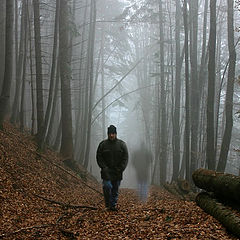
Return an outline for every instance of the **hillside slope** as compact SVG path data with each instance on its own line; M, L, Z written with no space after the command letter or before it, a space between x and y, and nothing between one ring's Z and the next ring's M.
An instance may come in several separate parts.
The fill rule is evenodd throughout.
M65 214L65 209L58 204L54 204L49 201L44 200L43 198L73 205L96 206L100 202L101 198L99 193L100 187L97 182L93 182L93 178L89 178L82 172L83 179L70 170L66 168L57 154L49 150L42 154L36 152L37 147L31 136L21 133L9 124L5 124L5 131L0 133L0 203L1 207L0 212L0 236L6 234L7 239L14 238L23 234L21 230L17 235L12 236L11 233L20 229L32 226L39 226L41 230L31 232L45 231L49 236L49 227L41 226L44 224L53 225L57 223L58 218L62 217L63 213ZM96 191L92 190L91 188L96 189ZM37 237L33 236L34 240Z
M43 155L36 152L37 147L30 135L21 133L10 124L6 124L4 132L0 132L0 239L7 239L131 239L237 239L227 233L223 227L215 220L206 214L193 202L189 202L177 199L165 191L154 186L150 188L149 198L146 203L139 202L134 190L128 189L121 189L119 199L119 212L107 212L103 205L103 197L101 193L101 186L88 174L82 171L81 177L64 166L60 157L48 149Z

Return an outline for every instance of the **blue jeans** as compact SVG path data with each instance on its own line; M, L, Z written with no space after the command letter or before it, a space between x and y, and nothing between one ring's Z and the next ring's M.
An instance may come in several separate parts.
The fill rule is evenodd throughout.
M105 202L105 206L108 207L115 207L117 203L118 197L118 192L121 180L117 181L103 180L103 190Z

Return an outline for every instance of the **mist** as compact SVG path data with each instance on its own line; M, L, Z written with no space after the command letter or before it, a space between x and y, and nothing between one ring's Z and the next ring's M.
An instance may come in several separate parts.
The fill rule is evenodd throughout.
M175 181L179 178L191 181L192 172L200 167L239 175L240 164L239 157L239 131L240 127L239 108L240 97L239 78L239 3L231 1L170 1L76 0L36 0L32 1L18 0L14 2L0 1L0 28L2 33L0 39L0 56L1 124L5 119L36 136L39 149L49 146L60 153L66 163L78 163L100 181L100 170L96 162L96 150L100 142L107 137L107 127L112 124L117 127L117 137L126 142L129 153L129 162L125 171L121 187L138 189L137 172L132 159L135 152L140 149L142 141L152 156L147 183L160 185L169 182Z

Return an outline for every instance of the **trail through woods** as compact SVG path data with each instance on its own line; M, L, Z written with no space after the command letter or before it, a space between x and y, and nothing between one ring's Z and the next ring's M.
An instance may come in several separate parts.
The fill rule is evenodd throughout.
M205 213L193 202L184 201L177 198L166 191L156 186L152 186L149 193L149 197L146 203L140 203L134 189L120 189L118 212L109 212L104 207L100 184L84 171L79 175L66 168L57 154L47 149L45 154L36 153L36 145L30 135L21 133L9 124L5 124L5 131L0 133L0 239L121 239L225 239L238 239L231 235L213 218Z

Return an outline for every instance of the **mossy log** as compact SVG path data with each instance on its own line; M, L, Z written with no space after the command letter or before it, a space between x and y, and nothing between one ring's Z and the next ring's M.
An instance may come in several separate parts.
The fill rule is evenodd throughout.
M179 182L172 182L171 184L167 183L163 184L163 187L169 192L175 196L182 200L191 201L195 201L196 194L190 191L188 191L188 188L190 188L190 185L186 180L181 183L183 183L182 188L180 185L179 187Z
M177 183L179 187L181 190L182 191L186 193L189 193L191 189L190 186L189 182L187 180L183 179L177 179Z
M215 199L210 196L207 192L202 192L197 195L196 199L196 203L206 212L211 215L216 219L230 232L236 236L240 238L240 218L236 215L229 209Z
M177 191L176 186L178 185L174 184L165 183L164 185L163 183L163 187L169 192L175 196L182 200L185 200L184 196Z
M215 195L222 199L226 199L234 201L239 204L240 202L240 177L230 174L226 174L205 169L199 169L195 171L194 172L192 176L194 182L196 186L209 192L214 192Z

